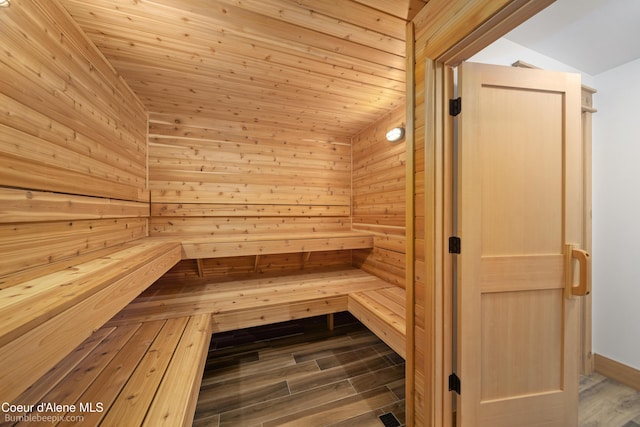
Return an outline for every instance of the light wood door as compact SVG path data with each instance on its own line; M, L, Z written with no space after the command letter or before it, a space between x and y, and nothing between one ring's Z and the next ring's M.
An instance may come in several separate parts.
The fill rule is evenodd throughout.
M459 116L458 157L458 233L461 239L461 252L457 260L458 294L457 372L461 380L457 422L460 427L541 426L573 427L577 425L579 354L578 303L572 283L588 273L588 255L580 251L582 235L580 76L571 74L466 63L460 67L459 90L462 100L462 111ZM580 257L583 264L578 264L572 257Z

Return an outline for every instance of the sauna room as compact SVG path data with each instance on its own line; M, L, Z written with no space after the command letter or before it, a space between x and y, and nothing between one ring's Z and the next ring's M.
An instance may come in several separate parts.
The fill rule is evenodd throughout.
M0 0L0 107L0 397L2 425L277 425L506 426L523 404L480 412L480 392L497 393L503 401L514 401L492 383L481 389L479 368L469 361L478 347L461 345L453 321L479 323L454 314L453 275L480 264L469 260L473 245L454 236L453 131L457 107L453 68L554 2L527 0L339 0ZM566 281L545 293L555 309L552 340L576 326L569 317L584 303L573 295L588 293L589 256L576 237L544 259ZM553 414L571 426L577 411L577 392L555 393L556 383L577 380L578 371L554 369L570 360L573 340L558 344L544 386L553 390L527 408L555 408ZM524 67L516 71L529 80L543 80L554 88L523 86L526 93L559 93L572 113L560 137L573 138L580 134L580 80L560 78L564 86L536 77L548 73ZM518 266L505 258L490 265L492 295L501 295L497 277L504 267L514 278ZM479 297L460 301L479 317ZM454 342L464 349L454 366ZM523 394L519 384L510 384L508 394ZM468 77L482 70L471 67L460 72ZM565 145L580 155L583 146ZM512 359L495 359L511 367Z

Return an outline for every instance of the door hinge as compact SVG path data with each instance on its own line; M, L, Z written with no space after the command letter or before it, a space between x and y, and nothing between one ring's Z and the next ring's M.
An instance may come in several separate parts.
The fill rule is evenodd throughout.
M462 105L461 102L461 97L457 97L459 98L451 99L449 101L449 114L452 116L456 116L460 114Z
M455 236L451 236L450 238L449 236L449 253L452 254L460 254L461 252L461 240L459 237Z
M454 373L452 373L449 377L449 391L454 391L459 395L460 395L461 385L461 381L459 377Z

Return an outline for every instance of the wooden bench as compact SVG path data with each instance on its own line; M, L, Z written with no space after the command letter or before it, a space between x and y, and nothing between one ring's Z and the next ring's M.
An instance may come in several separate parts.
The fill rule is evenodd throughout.
M233 234L209 236L199 236L188 234L174 235L167 237L154 237L152 238L167 241L180 241L182 248L182 259L197 259L200 277L203 277L202 260L208 258L218 258L244 256L256 256L254 265L258 265L260 256L264 255L290 253L304 253L303 265L308 260L312 252L373 248L373 234L356 231L334 231L332 232L281 233L241 234Z
M349 311L400 355L406 358L405 290L356 268L341 268L323 271L227 282L212 283L208 281L173 281L166 283L159 282L148 289L111 320L110 325L124 324L134 319L138 321L149 321L168 317L204 313L212 314L212 332L222 332L307 317Z
M76 406L66 415L82 415L85 423L110 425L126 419L131 425L190 425L192 419L210 338L213 333L350 310L404 358L404 336L400 332L400 319L404 319L403 290L357 268L335 268L317 271L233 281L179 280L156 280L180 259L253 255L269 254L364 248L373 247L373 238L369 234L356 232L273 235L250 235L219 237L154 237L142 239L102 253L78 257L47 274L31 273L11 276L12 283L0 283L0 340L5 339L0 355L17 367L14 374L2 372L4 383L17 388L6 399L19 404L36 404L40 402L56 402ZM86 404L99 404L101 409L92 413ZM378 304L355 303L372 297ZM25 376L27 365L40 364ZM16 387L19 379L32 387ZM81 344L62 360L69 348ZM393 304L384 303L385 295Z
M180 260L180 245L176 242L163 242L152 239L143 238L106 249L92 252L67 260L35 268L8 276L0 280L0 358L2 365L0 372L0 396L9 402L56 364Z
M203 280L160 280L148 288L31 387L13 401L20 404L36 404L40 402L56 402L75 405L78 412L81 403L101 404L101 411L74 413L85 417L83 422L95 425L116 425L126 419L128 425L191 425L210 338L213 333L350 310L404 358L404 337L400 336L400 319L404 318L404 290L356 268L341 268L271 277L213 283Z
M191 425L211 337L210 316L205 314L145 322L133 322L117 326L104 326L86 340L31 387L14 400L14 404L35 405L31 412L11 413L13 417L43 415L61 417L70 416L72 420L88 425L172 426ZM38 411L38 403L54 403L62 405L74 405L53 411Z
M348 299L348 310L353 315L393 349L397 354L406 359L406 300L405 289L395 286L371 290L350 293Z
M348 296L350 292L361 292L394 286L376 277L356 268L341 268L322 271L293 274L244 280L213 283L205 280L195 281L184 281L158 282L144 292L111 320L108 324L115 325L129 322L132 318L138 321L147 321L170 317L176 317L200 313L206 313L212 316L213 332L220 332L308 317L333 313L348 310Z
M183 251L183 259L215 258L234 256L253 255L263 255L281 253L309 252L320 251L357 249L373 247L373 236L367 233L352 231L345 231L341 232L333 232L270 234L247 234L203 237L199 236L179 236Z

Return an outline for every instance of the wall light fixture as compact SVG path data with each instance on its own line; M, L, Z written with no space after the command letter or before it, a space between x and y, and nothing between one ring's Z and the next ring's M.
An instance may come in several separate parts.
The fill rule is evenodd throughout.
M386 137L386 139L390 142L397 142L403 139L405 134L405 129L402 127L395 127L387 132Z

